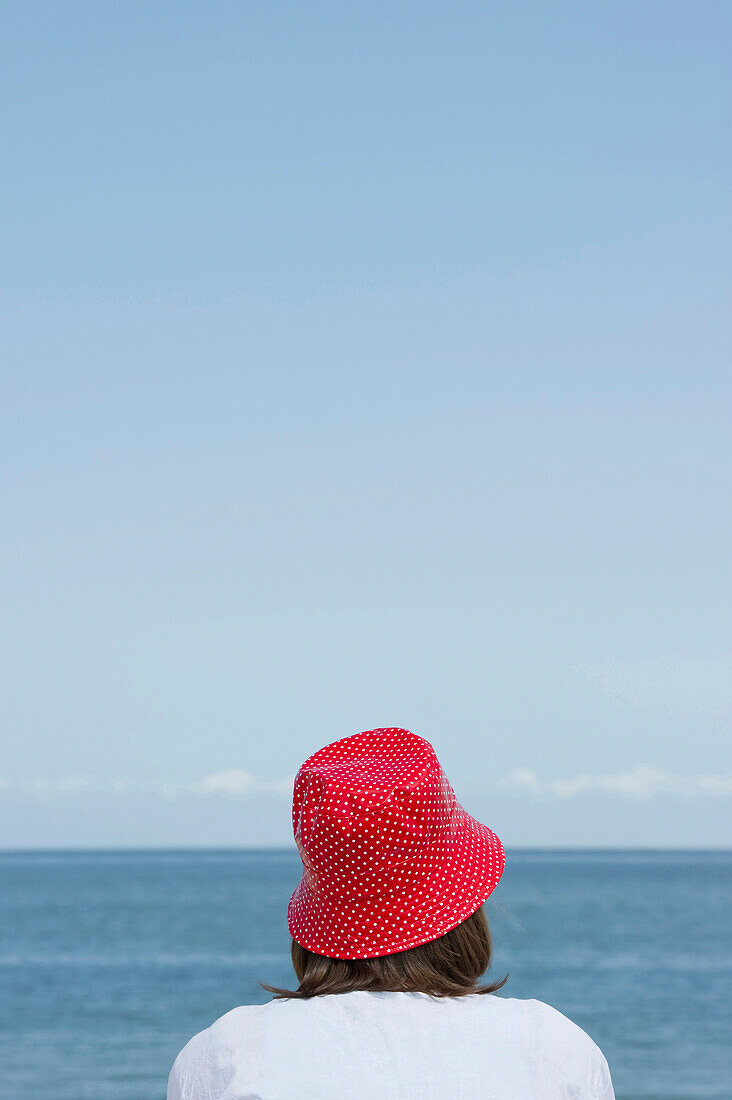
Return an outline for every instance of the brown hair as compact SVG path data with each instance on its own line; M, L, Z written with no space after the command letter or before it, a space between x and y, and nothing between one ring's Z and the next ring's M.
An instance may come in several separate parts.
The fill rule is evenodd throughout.
M508 975L498 982L486 985L477 984L491 963L492 941L487 919L482 906L463 922L437 939L407 950L374 958L350 960L333 958L313 953L292 940L291 951L292 961L299 984L297 990L288 990L259 982L261 987L274 994L275 998L307 998L319 995L346 993L359 990L427 993L437 997L492 993L505 985Z

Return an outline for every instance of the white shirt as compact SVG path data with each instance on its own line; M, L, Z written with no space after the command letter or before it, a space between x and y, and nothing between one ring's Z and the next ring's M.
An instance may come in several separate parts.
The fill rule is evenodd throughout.
M237 1007L191 1040L177 1057L169 1078L167 1100L413 1100L476 1100L615 1100L609 1070L602 1052L585 1032L558 1011L540 1001L506 998L490 994L435 999L426 994L359 991L306 999L273 1000L265 1004Z

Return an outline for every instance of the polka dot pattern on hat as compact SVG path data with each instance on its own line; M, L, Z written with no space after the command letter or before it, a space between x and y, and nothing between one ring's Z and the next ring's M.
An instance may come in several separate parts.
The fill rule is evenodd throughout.
M302 946L319 954L342 959L369 958L404 950L433 940L458 925L481 905L497 885L505 866L505 853L499 838L460 806L430 743L404 728L378 728L332 742L308 758L296 774L293 797L293 831L303 864L303 876L288 905L288 924L292 937Z

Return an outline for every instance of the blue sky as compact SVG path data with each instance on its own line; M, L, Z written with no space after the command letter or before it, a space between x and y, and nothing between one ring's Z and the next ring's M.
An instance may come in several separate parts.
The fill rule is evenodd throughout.
M730 242L729 9L720 3L614 3L0 4L3 84L0 256L3 371L2 767L0 846L288 842L287 777L322 743L376 725L406 725L432 740L462 800L513 844L732 844L730 513Z

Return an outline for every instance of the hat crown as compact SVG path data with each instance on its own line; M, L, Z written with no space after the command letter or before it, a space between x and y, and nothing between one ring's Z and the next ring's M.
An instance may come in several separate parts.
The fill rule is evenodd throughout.
M430 743L407 730L393 727L372 729L331 743L306 760L296 775L293 799L293 829L308 885L315 895L327 889L327 895L344 900L378 896L415 885L449 839L456 798Z

